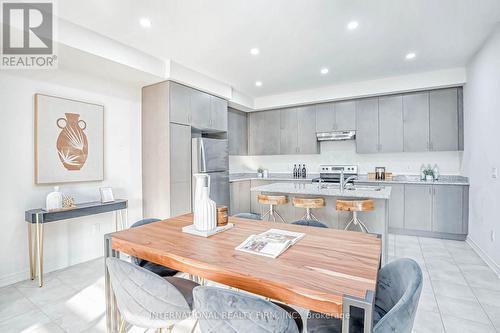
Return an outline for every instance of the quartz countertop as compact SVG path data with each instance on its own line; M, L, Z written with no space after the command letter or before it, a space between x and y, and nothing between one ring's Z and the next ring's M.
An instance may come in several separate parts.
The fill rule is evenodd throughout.
M338 184L322 184L321 186L317 183L279 182L268 184L251 188L251 192L261 192L285 194L315 195L320 196L326 196L352 198L389 199L391 192L391 186L360 186L358 187L354 186L354 190L345 189L344 191L340 191Z
M366 174L362 174L353 182L358 183L369 183L392 184L419 184L452 185L458 185L467 186L469 185L469 181L467 177L455 175L443 175L436 181L432 182L422 181L418 175L395 175L392 180L370 180ZM268 178L259 178L256 173L236 173L234 174L230 174L230 182L245 181L253 180L282 181L307 182L315 178L319 177L319 174L310 174L305 178L293 178L291 174L287 173L270 173Z

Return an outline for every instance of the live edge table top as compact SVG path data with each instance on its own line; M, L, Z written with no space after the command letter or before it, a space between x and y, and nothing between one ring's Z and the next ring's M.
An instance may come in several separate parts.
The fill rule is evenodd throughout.
M342 303L345 296L364 299L369 292L374 295L381 254L381 241L377 236L356 232L259 221L230 217L229 221L235 224L234 228L207 238L196 236L182 232L182 227L192 224L192 214L187 214L139 227L118 232L112 234L112 248L118 251L229 286L247 291L287 303L327 314L338 315L342 313ZM276 259L250 254L234 249L249 236L266 231L273 228L306 233L305 236Z

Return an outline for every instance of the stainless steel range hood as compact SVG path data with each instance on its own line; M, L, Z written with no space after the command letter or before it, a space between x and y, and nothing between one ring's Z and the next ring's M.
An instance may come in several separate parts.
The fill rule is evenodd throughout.
M317 135L317 141L339 141L350 140L354 140L356 136L356 131L332 131L330 132L318 132Z

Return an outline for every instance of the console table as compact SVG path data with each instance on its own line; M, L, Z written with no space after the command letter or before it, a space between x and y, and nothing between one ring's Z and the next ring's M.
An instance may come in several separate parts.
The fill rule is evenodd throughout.
M38 277L39 287L43 287L43 225L47 223L81 217L110 212L114 212L115 231L121 230L126 228L128 218L127 214L128 200L118 199L110 203L92 202L78 204L73 208L64 210L50 211L39 209L33 209L25 212L25 220L28 224L28 238L30 269L30 276L33 281L36 277L38 269Z

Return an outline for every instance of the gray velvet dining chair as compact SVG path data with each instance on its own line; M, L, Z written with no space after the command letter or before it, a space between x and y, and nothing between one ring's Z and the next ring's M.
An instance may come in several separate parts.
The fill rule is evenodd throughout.
M117 307L122 319L120 326L119 333L124 332L127 323L141 328L150 329L166 330L170 332L176 323L192 317L193 301L193 289L199 285L192 281L186 279L174 277L161 277L141 267L116 258L106 258L106 264L109 271L111 286L116 298Z
M247 219L258 220L262 220L262 218L260 214L252 213L239 213L232 216L234 217Z
M373 333L411 333L422 288L422 272L420 266L414 260L406 258L402 258L389 263L379 270L373 318ZM342 320L324 316L315 312L311 312L307 324L307 329L308 333L337 333L342 331ZM351 308L350 317L350 328L349 332L356 333L363 332L363 321L364 315L363 310L356 308Z
M316 220L296 220L298 221L291 222L291 224L296 225L308 226L322 228L328 228L328 226L321 222Z
M231 290L213 287L196 287L194 290L194 302L200 329L202 333L268 333L272 332L287 333L298 333L302 332L303 325L302 320L298 312L286 305L272 302L244 293Z
M178 271L171 268L160 265L132 256L131 261L135 264L148 270L158 275L164 277L177 275ZM152 223L162 221L157 218L146 218L148 219L143 219L136 222L130 228L135 228Z

